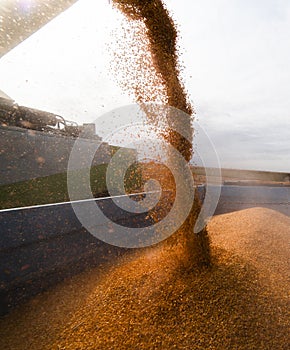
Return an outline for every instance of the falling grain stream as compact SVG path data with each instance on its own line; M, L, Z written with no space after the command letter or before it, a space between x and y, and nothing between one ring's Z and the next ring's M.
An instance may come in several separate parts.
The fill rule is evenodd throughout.
M193 109L187 98L185 89L180 79L180 69L177 51L177 30L175 24L161 0L147 1L140 1L136 0L128 1L117 0L112 3L125 14L128 26L124 26L124 31L137 33L132 42L127 39L131 35L124 35L123 46L123 53L115 63L115 71L125 71L126 81L121 81L121 86L134 96L136 101L144 108L148 119L152 125L157 127L161 119L168 126L161 136L168 142L189 162L192 157L192 151L193 130L192 123ZM193 229L199 210L199 205L197 197L187 219L171 239L174 244L183 245L183 262L184 268L193 268L199 265L210 265L210 248L206 228L197 234L193 234ZM161 101L166 105L181 110L187 118L182 118L174 113L174 110L170 111L163 120L158 110L146 108L145 102ZM127 59L131 60L126 53L131 53L130 48L133 44L139 48L132 56L139 56L133 60L134 65L128 65ZM168 177L167 189L171 189L173 194L174 183L172 177ZM185 183L182 196L184 198L190 195ZM179 167L174 161L172 156L172 167ZM186 138L175 130L182 130ZM183 210L181 202L179 210ZM135 77L138 71L138 78Z

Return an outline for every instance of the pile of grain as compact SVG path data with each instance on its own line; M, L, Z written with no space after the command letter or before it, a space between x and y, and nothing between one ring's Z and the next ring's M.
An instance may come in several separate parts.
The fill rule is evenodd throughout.
M272 290L277 292L278 296L282 296L286 298L290 296L289 286L285 288L290 281L290 234L290 222L289 217L273 210L262 208L253 208L240 211L239 213L232 213L215 217L208 226L211 233L211 238L214 246L227 250L251 263L254 268L259 272L259 279L264 280L266 285L271 286Z
M0 349L50 349L105 349L231 349L258 350L289 349L289 254L290 218L271 210L257 208L215 217L209 225L209 231L212 239L214 262L212 268L199 271L181 270L179 262L181 251L168 249L164 246L149 249L125 261L102 274L96 269L73 278L49 292L39 296L0 321Z

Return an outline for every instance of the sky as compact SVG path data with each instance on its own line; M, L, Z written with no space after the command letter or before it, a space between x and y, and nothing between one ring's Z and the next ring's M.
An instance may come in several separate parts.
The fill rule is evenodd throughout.
M163 0L178 25L180 36L179 43L182 63L184 67L182 75L187 90L195 108L197 121L208 134L216 150L222 167L290 172L290 0ZM132 98L119 88L110 69L111 54L115 47L113 31L119 28L122 15L112 8L107 0L80 0L75 4L0 59L0 89L13 98L18 104L37 108L59 114L69 120L74 120L80 123L93 121L99 116L111 110L134 102ZM198 135L195 141L198 148Z

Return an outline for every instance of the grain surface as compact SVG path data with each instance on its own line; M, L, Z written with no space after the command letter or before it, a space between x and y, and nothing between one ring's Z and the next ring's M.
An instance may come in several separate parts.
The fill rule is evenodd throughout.
M209 225L209 232L212 240L214 263L211 269L184 271L180 264L182 247L169 248L164 245L143 251L101 272L97 268L72 278L48 292L41 295L4 318L0 322L0 349L184 349L270 349L289 349L289 255L290 218L271 210L259 208L255 208L234 213L216 216Z

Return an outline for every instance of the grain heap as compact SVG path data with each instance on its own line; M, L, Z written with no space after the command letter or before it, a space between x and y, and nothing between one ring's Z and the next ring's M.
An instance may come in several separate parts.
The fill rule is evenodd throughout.
M126 260L102 274L96 269L74 277L50 291L39 296L0 321L0 348L18 350L82 350L173 349L202 350L206 349L271 350L289 350L289 252L290 218L271 210L262 208L254 208L215 217L209 225L209 233L212 240L213 262L212 268L197 272L180 269L178 251L149 250Z
M187 119L177 119L175 113L167 113L166 120L167 128L162 135L185 159L188 163L192 156L192 142L193 134L192 121L193 109L187 98L185 90L180 78L180 71L177 52L177 30L173 21L161 0L151 0L147 1L137 0L114 0L113 4L124 13L128 21L123 27L125 33L121 41L121 53L114 56L114 71L122 74L119 78L120 84L126 91L134 95L136 101L142 105L152 125L158 126L161 116L145 106L144 102L160 102L183 111L187 115ZM208 236L205 229L197 235L193 235L193 229L199 210L198 200L196 199L190 214L182 226L171 239L172 243L182 244L184 249L183 260L184 267L192 268L198 265L210 265L210 253ZM167 188L171 187L173 194L174 184L169 178ZM186 138L174 130L181 130L186 133ZM184 198L189 195L185 185L183 194Z

